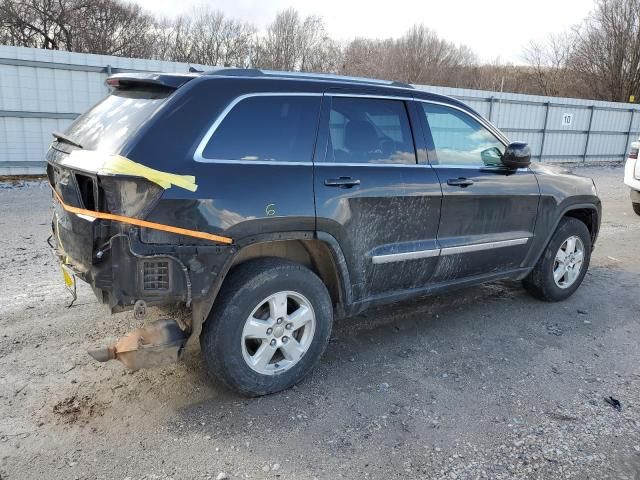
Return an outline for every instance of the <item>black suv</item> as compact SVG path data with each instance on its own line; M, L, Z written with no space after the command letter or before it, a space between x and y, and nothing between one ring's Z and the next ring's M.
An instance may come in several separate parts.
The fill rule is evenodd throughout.
M159 307L169 317L138 329L111 346L91 352L97 360L119 359L132 369L179 358L188 338L199 338L208 371L226 385L246 395L261 395L286 389L302 379L319 360L329 340L333 318L353 315L369 307L499 279L522 279L526 289L541 300L556 301L570 297L585 276L600 224L601 206L593 180L531 163L527 144L513 143L471 108L454 99L421 91L400 83L331 76L227 69L191 74L118 74L106 80L113 92L56 137L48 153L48 177L54 192L53 239L69 286L74 287L76 276L89 283L100 301L115 312L133 308L136 318L143 318L148 307Z

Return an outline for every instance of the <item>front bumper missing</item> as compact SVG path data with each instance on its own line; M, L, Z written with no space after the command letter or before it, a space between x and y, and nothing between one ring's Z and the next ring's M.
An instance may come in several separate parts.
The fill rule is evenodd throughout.
M88 352L96 361L103 362L111 360L118 360L128 368L134 371L143 368L149 368L159 366L178 361L181 357L186 342L189 336L188 332L181 329L178 323L172 319L162 319L128 333L114 344Z

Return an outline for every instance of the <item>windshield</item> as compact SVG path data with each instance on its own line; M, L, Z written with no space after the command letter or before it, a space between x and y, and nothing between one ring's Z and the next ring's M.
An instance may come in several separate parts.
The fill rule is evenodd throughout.
M116 90L72 123L65 133L66 136L81 145L84 149L105 151L111 153L117 153L124 143L159 107L167 98L171 92L164 91L138 90Z

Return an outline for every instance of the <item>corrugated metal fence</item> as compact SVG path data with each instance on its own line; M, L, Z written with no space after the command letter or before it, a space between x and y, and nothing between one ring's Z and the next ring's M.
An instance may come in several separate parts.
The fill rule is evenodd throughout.
M108 93L104 81L109 74L126 71L142 71L187 72L189 64L4 46L0 46L0 175L17 174L39 174L44 172L44 155L52 139L51 131L64 131L71 121ZM495 124L512 139L529 142L535 159L552 162L622 161L630 144L640 133L640 105L628 104L438 87L417 86L423 89L456 97L466 102ZM192 65L198 68L208 68L200 65Z
M586 162L621 161L625 159L630 143L640 135L640 105L636 104L517 94L442 87L419 86L418 88L455 97L467 103L504 132L512 140L526 141L530 146L535 160L546 162Z
M190 66L197 68L208 68L200 65L77 53L7 46L0 46L0 175L44 174L44 155L52 140L51 131L64 131L73 119L97 102L109 92L104 81L109 74L121 72L187 72Z

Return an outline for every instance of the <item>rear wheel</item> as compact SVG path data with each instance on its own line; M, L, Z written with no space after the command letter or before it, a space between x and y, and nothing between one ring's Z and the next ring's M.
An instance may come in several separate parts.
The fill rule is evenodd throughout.
M640 203L638 203L632 202L632 206L634 211L637 215L640 215Z
M247 262L236 268L227 279L201 334L201 348L210 374L230 388L249 396L257 396L277 392L290 387L304 378L318 361L325 349L329 339L332 325L332 303L325 285L313 272L303 266L282 259L261 259Z
M574 293L580 285L585 275L589 265L592 245L589 231L585 224L576 218L565 217L560 222L546 249L531 273L524 279L523 284L528 291L535 297L545 301L558 301L566 299Z

